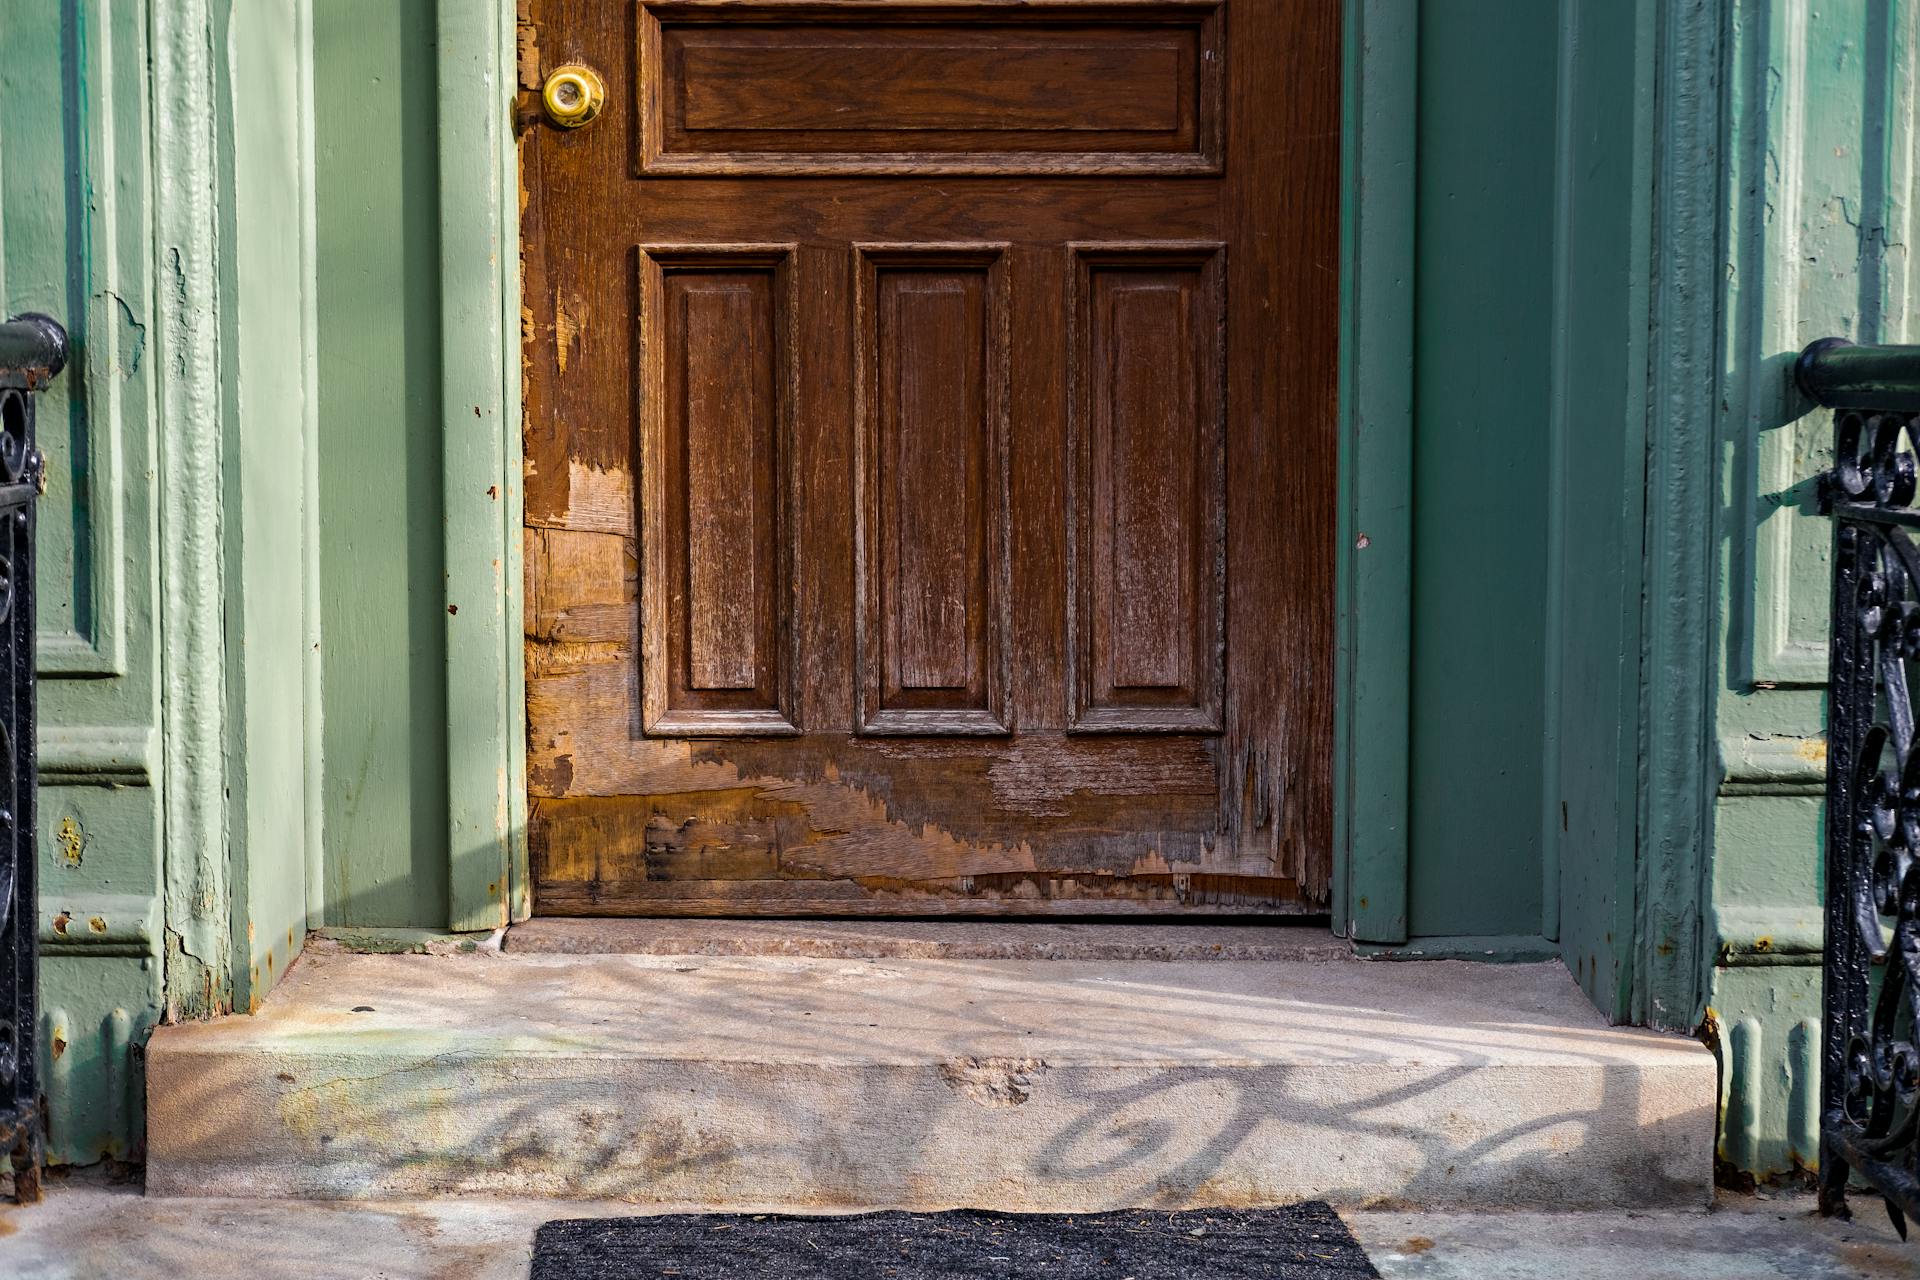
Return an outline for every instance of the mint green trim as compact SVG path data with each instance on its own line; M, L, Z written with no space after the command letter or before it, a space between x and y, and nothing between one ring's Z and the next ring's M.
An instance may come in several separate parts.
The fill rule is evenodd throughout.
M1704 74L1723 65L1725 15L1718 8L1667 1L1658 6L1657 75L1653 98L1661 104L1652 145L1654 191L1648 382L1643 641L1641 672L1642 775L1634 957L1627 1010L1635 1021L1688 1033L1703 1017L1711 949L1704 930L1715 774L1713 721L1719 674L1713 624L1717 576L1716 486L1721 385L1717 375L1723 251L1721 218L1725 100L1720 77Z
M523 700L515 697L521 654L519 546L519 421L512 402L517 400L519 327L508 319L517 313L517 188L509 165L514 62L510 4L478 5L469 0L441 0L438 14L440 249L442 304L443 474L446 622L446 675L450 857L448 928L461 932L506 924L524 876Z
M323 646L325 835L324 924L444 927L449 909L446 614L442 506L442 314L435 6L368 0L331 0L313 7L316 188Z
M1419 26L1416 0L1348 0L1345 17L1341 348L1335 762L1336 867L1334 912L1335 930L1364 942L1394 943L1406 940L1408 916L1408 777L1411 621L1415 174Z
M155 227L159 250L158 326L153 345L159 374L159 561L163 626L159 634L166 892L166 980L169 1015L190 1018L231 1007L230 934L234 921L227 861L226 674L221 584L224 561L220 527L224 451L217 295L220 283L217 76L212 5L206 0L150 0L149 15L155 83Z
M527 919L532 913L532 888L527 845L528 816L524 596L524 515L522 294L519 213L520 172L518 139L513 129L505 126L498 133L499 159L504 197L500 204L501 282L499 293L503 355L502 469L501 483L507 626L503 639L507 687L509 875L508 915L513 922ZM497 9L500 25L499 48L504 86L502 109L510 112L518 82L518 29L516 5L501 3Z
M1556 175L1553 196L1553 296L1546 526L1552 555L1546 564L1547 754L1541 815L1543 882L1555 895L1542 909L1542 924L1560 940L1564 962L1596 1005L1613 1020L1628 1020L1634 976L1642 666L1643 552L1648 465L1648 344L1655 82L1663 63L1655 38L1659 1L1561 0L1557 30L1559 69Z
M310 179L302 172L299 139L309 131L302 94L302 0L219 0L214 9L221 136L219 148L220 371L223 402L222 612L226 622L228 867L232 898L232 998L236 1009L254 1009L299 953L309 916L306 838L316 780L308 771L310 626L306 605L317 560L305 536L307 478L318 452L310 411L311 334L306 322L313 282L307 273Z
M299 131L297 145L301 216L299 273L303 286L301 313L302 438L308 443L303 453L302 484L303 661L302 668L304 715L302 743L305 777L303 824L307 926L311 929L325 922L324 650L320 467L318 268L318 194L317 190L313 0L296 0L296 59Z

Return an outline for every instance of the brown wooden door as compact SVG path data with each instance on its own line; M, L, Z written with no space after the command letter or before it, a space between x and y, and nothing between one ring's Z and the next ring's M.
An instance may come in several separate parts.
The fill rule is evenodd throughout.
M1329 875L1339 94L1337 0L985 0L932 4L879 0L523 0L522 86L567 62L594 66L609 86L601 118L572 133L537 122L524 135L529 759L536 911L548 914L1294 912L1324 909Z

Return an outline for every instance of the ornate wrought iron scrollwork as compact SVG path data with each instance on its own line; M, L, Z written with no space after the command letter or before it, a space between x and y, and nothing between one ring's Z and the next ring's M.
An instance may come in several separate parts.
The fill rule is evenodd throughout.
M34 434L35 399L66 363L67 341L63 328L44 316L26 316L0 325L0 1155L10 1155L18 1200L37 1199L42 1134L36 1047L36 891L35 790L34 506L43 469Z
M1861 1177L1880 1195L1903 1237L1907 1219L1920 1212L1920 902L1920 742L1916 742L1915 685L1920 671L1920 510L1920 348L1859 347L1829 339L1802 353L1798 381L1808 396L1835 409L1835 464L1822 480L1822 501L1835 523L1828 714L1828 794L1821 1119L1821 1203L1827 1212L1843 1213L1850 1177Z

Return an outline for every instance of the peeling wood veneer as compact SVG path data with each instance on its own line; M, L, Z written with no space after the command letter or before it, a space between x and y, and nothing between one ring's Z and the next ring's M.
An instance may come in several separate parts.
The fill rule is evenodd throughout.
M930 41L989 46L965 3L938 7L967 22L897 30L869 7L814 4L767 25L740 5L524 0L521 82L565 61L588 60L606 75L614 108L585 130L532 129L523 140L526 396L526 665L535 910L550 914L1038 914L1324 910L1331 868L1332 573L1339 31L1329 6L1190 3L1104 7L1079 59L1119 73L1066 86L1122 131L1069 133L1018 66L979 97L924 56ZM845 26L871 47L873 84L853 86L799 48L814 21ZM675 106L634 72L663 39L698 47L699 93ZM1055 38L1048 7L992 10L1016 53ZM857 129L833 131L807 103L857 108ZM729 59L759 66L758 78L711 78Z

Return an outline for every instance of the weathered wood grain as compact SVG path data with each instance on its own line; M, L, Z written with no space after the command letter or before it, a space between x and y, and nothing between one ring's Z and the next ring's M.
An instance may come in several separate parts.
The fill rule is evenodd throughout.
M646 175L1110 174L1219 172L1221 129L1221 7L1218 3L1130 5L1122 12L1073 0L1045 0L1019 5L957 3L856 7L775 5L752 8L653 3L641 6L638 79L647 94L640 106L639 173Z
M896 734L998 734L1008 732L1009 594L1006 246L861 246L859 254L856 332L856 594L857 732Z
M523 142L527 452L527 696L536 910L612 914L1307 912L1324 909L1330 876L1334 443L1339 92L1336 6L1227 0L894 4L527 0L526 60L590 63L608 79L610 109L582 131L531 127Z

